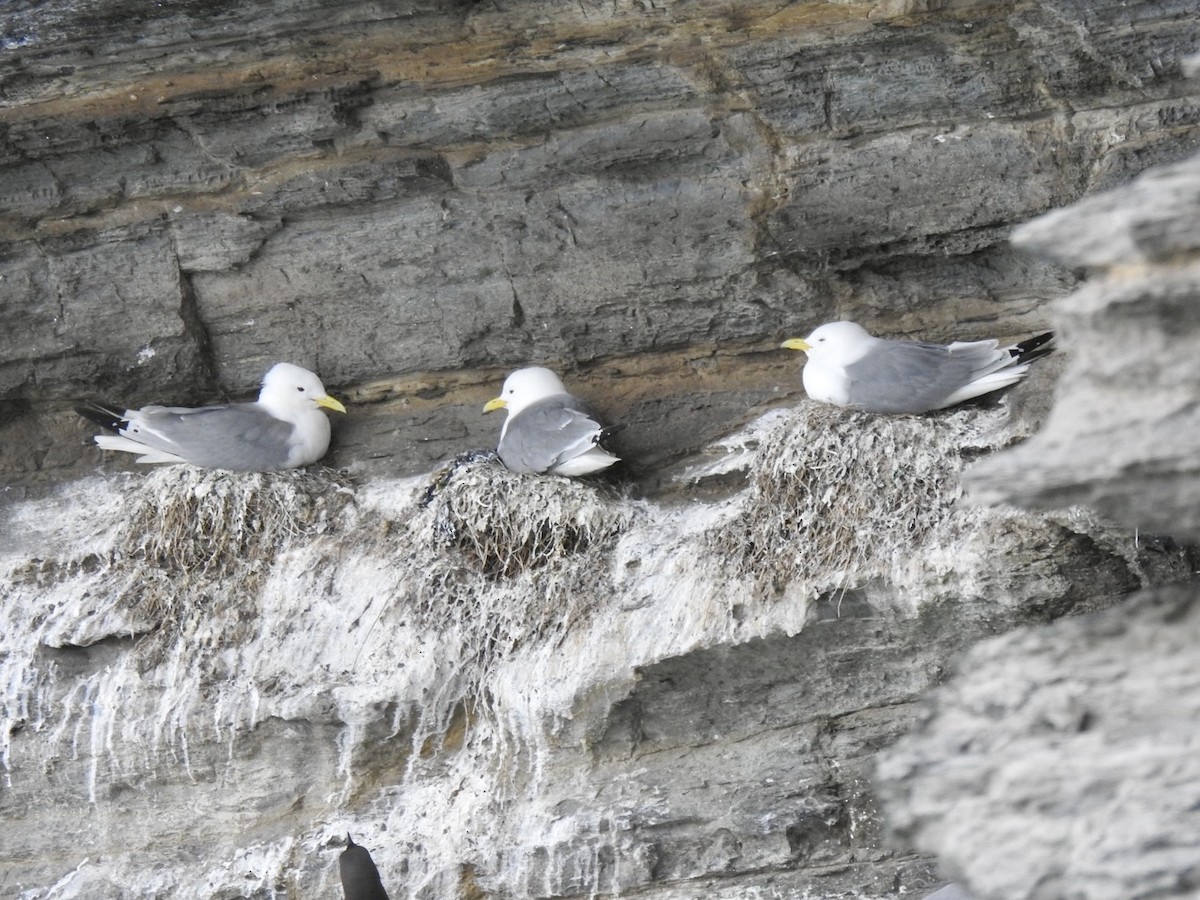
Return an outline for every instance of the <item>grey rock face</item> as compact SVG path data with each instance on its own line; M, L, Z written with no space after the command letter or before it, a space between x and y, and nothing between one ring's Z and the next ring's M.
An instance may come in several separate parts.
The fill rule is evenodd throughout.
M1200 517L1192 489L1200 475L1200 414L1194 400L1200 393L1200 366L1195 349L1200 343L1200 265L1193 260L1200 245L1193 226L1200 211L1200 156L1147 174L1129 185L1034 222L1018 231L1014 239L1021 246L1054 256L1067 265L1096 268L1094 280L1053 307L1062 332L1068 336L1069 364L1058 387L1059 399L1041 433L1017 451L988 460L970 474L969 483L980 499L1000 499L1047 508L1084 503L1131 527L1194 541L1200 536Z
M970 894L956 884L951 883L927 896L924 900L973 900Z
M785 897L893 897L934 883L931 859L888 847L871 777L876 755L911 726L921 695L940 681L962 644L1012 627L1106 606L1149 581L1178 575L1184 559L1135 554L1131 539L1079 514L1047 517L957 504L962 461L1009 442L1032 426L995 408L931 417L868 417L806 403L765 417L677 477L693 489L690 503L633 501L593 484L509 474L494 459L465 459L430 478L352 484L327 472L236 475L179 469L85 481L7 508L2 641L4 791L0 811L15 829L0 883L18 893L50 888L93 899L153 892L181 898L336 892L336 853L347 830L369 848L392 897L579 897L620 890L657 898L738 897L769 890Z
M1192 723L1200 697L1195 646L1198 589L1194 551L1184 551L1187 581L1140 594L1118 608L984 641L961 658L956 677L934 693L915 730L882 756L880 785L897 834L904 843L935 852L975 896L986 898L1162 898L1195 896L1200 878L1192 850L1200 839L1191 769L1195 755ZM1200 281L1194 221L1200 213L1200 158L1146 173L1126 186L1033 221L1015 234L1016 244L1092 270L1092 281L1052 307L1068 360L1046 422L1028 442L979 462L965 474L968 490L978 499L1049 509L1083 502L1128 527L1140 527L1139 544L1151 553L1175 553L1198 536L1200 425L1195 410L1200 384L1196 311Z
M1194 757L1193 722L1200 694L1195 658L1197 608L1194 582L1148 593L1117 609L983 642L961 661L959 676L938 692L936 707L886 758L881 771L900 836L947 857L981 898L1062 897L1108 898L1193 896L1200 882L1191 846L1197 832L1194 794L1187 769Z
M935 841L945 755L905 745L905 791L926 803L901 821L908 844L889 844L873 778L878 754L914 725L938 739L920 704L965 646L996 634L1108 607L1140 588L1191 572L1187 550L1139 541L1079 508L1042 514L960 505L962 466L1034 431L1060 361L1038 369L1005 403L920 420L858 417L799 403L798 360L775 350L781 336L842 316L885 334L936 339L1026 335L1045 325L1044 302L1075 289L1082 257L1038 258L1007 244L1015 224L1193 152L1200 134L1196 86L1179 79L1180 57L1195 50L1192 2L956 4L430 2L104 3L16 1L0 23L0 433L0 817L5 824L0 893L30 899L335 897L343 834L363 841L394 898L583 897L619 892L655 900L917 896L943 880L929 851L988 890L978 846ZM81 393L137 404L248 398L268 365L283 358L313 368L350 407L325 470L265 477L164 470L79 478L101 464L69 406ZM629 485L518 479L466 449L495 446L497 424L479 413L509 369L549 363L610 421L629 423L617 444ZM1128 218L1143 265L1195 249L1155 214ZM1037 700L1050 740L1101 731L1074 696L1063 708ZM1171 299L1153 312L1187 332L1187 287L1163 280ZM1145 829L1153 864L1179 862ZM973 834L1013 821L989 806ZM1029 672L1080 679L1045 659ZM1079 618L1060 633L1103 638Z
M3 456L0 469L12 482L54 481L97 465L65 411L83 392L138 405L157 398L185 405L251 396L263 371L279 359L304 365L360 404L338 433L330 463L375 473L416 474L466 448L494 446L493 428L472 410L474 389L525 363L624 382L603 411L611 420L664 420L634 447L650 470L745 422L744 411L796 391L793 364L761 351L823 320L850 316L886 332L940 339L1029 332L1042 325L1038 304L1072 286L1070 271L1017 257L1004 245L1010 226L1197 146L1196 90L1178 78L1180 57L1194 49L1186 0L1154 4L1026 3L985 15L906 3L821 9L764 3L639 6L480 3L207 5L8 4L0 78L0 242L8 339L0 349L0 396L7 435L50 434L65 442L56 453ZM744 377L711 404L675 368L685 347L700 361L719 351ZM653 385L654 409L639 405Z

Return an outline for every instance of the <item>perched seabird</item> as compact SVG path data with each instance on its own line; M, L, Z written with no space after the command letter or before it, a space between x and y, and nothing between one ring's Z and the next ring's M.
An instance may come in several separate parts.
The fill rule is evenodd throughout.
M348 832L346 849L341 853L339 860L339 869L345 900L390 900L382 884L378 870L368 850L364 847L355 843Z
M500 434L498 453L507 468L515 472L580 476L598 471L618 462L619 458L601 447L600 442L623 426L604 427L586 405L568 393L560 378L548 368L530 367L515 371L506 378L500 396L484 405L484 413L506 408L508 414Z
M330 439L330 423L322 408L345 413L344 405L329 395L318 377L306 369L287 363L276 364L266 373L257 402L215 405L196 408L152 406L122 411L97 403L76 407L78 413L116 434L97 435L94 440L101 448L139 454L138 463L188 463L204 468L238 471L264 471L302 467L315 462L326 453Z
M877 413L914 414L945 408L1011 385L1024 377L1032 360L1050 351L1051 332L1002 349L996 339L946 344L878 339L854 322L842 321L821 325L806 338L784 341L782 348L805 351L809 359L803 368L803 385L810 398L833 405Z

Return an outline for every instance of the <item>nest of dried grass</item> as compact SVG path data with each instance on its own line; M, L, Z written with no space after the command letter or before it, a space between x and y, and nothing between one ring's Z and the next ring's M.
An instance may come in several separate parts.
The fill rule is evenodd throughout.
M468 453L435 473L420 501L395 520L356 510L350 519L355 492L348 480L330 471L238 474L173 467L157 470L140 479L110 561L108 579L121 594L123 607L158 625L138 642L139 669L155 667L182 641L189 645L185 655L203 670L209 655L252 638L258 630L260 592L279 555L295 544L345 528L345 538L318 551L331 559L313 565L333 572L349 541L357 552L383 559L391 573L379 585L387 608L402 610L401 619L415 622L444 644L446 663L456 671L446 686L447 704L477 696L493 664L524 643L563 632L604 597L605 553L632 518L634 509L602 484L512 474L490 453Z
M642 507L622 500L604 483L514 474L500 464L494 453L475 452L464 454L435 473L411 515L378 532L378 542L366 552L387 560L393 573L388 600L389 618L400 618L436 643L442 669L436 695L422 697L420 731L425 741L450 728L455 711L467 703L476 715L490 715L490 684L498 664L525 645L553 643L613 594L609 553L621 533L632 524Z
M242 621L252 621L257 592L274 559L292 542L334 530L353 501L353 488L346 478L330 470L245 473L206 471L187 466L171 466L148 473L138 486L135 505L122 525L111 561L110 578L123 580L123 603L137 614L160 623L159 628L141 641L142 668L152 666L180 629L197 622L197 614L219 597L223 607L244 607Z
M714 550L739 575L752 577L760 586L778 592L798 578L816 584L850 586L889 571L922 544L960 496L960 475L966 453L973 453L989 445L997 433L994 420L981 421L979 411L963 411L931 416L882 416L847 411L814 403L805 403L783 415L763 437L752 472L749 493L739 516L708 535Z
M347 479L327 469L320 472L231 473L206 471L186 466L174 466L151 473L140 493L139 501L124 524L118 546L125 557L170 573L191 577L219 578L244 569L257 569L271 560L285 543L296 538L324 533L353 500L353 490Z
M494 452L464 454L435 473L422 503L431 514L432 534L445 546L454 547L470 567L493 579L506 578L555 563L608 544L627 526L632 514L602 483L581 482L562 477L517 475L505 469Z

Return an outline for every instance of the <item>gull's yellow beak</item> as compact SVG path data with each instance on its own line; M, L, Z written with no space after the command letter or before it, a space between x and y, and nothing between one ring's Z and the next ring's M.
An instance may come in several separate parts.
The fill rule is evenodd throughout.
M315 398L314 401L318 406L346 414L346 410L343 404L334 398L328 395Z
M802 351L807 351L811 349L811 345L804 340L799 338L795 338L784 341L781 345L781 348L786 349Z
M488 413L500 409L504 409L507 405L505 400L501 397L497 397L487 402L483 408L483 413Z

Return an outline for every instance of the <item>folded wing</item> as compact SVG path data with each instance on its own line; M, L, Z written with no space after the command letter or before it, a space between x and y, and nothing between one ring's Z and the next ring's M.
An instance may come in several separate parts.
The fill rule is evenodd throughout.
M975 342L957 342L948 346L919 342L880 341L863 358L847 366L850 406L874 412L898 414L919 413L942 408L1011 384L1020 379L1028 368L1024 365L1014 365L1016 358L1006 350L999 349L995 339Z
M263 471L287 467L293 426L272 416L254 403L202 407L193 409L152 406L125 412L125 424L116 435L99 435L95 440L103 448L140 453L139 462L187 462L203 467L242 471Z
M498 449L499 455L509 469L517 472L577 475L599 470L615 463L619 459L597 445L611 430L605 428L582 402L565 393L546 398L527 407L507 422Z

